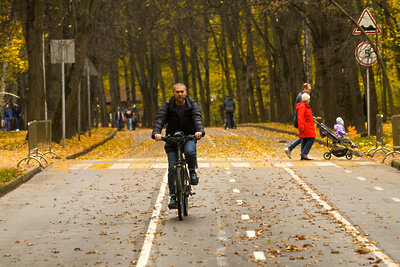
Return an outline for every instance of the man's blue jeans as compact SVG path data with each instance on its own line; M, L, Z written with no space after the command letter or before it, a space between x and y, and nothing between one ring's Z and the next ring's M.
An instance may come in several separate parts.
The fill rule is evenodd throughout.
M184 147L184 151L186 162L188 165L189 170L194 170L197 166L196 144L196 142L192 140L190 140L185 143ZM170 195L175 194L174 179L174 164L176 161L178 157L178 155L177 151L167 152L168 160L168 182Z
M291 151L300 144L302 139L300 138L299 138L296 140L288 147L289 151Z
M306 154L307 155L310 151L313 144L315 140L315 138L313 137L309 138L302 138L301 141L301 152L302 154Z

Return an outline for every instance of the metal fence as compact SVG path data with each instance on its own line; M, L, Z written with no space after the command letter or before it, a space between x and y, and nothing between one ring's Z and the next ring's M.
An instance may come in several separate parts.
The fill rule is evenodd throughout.
M58 154L52 151L51 142L52 137L51 128L51 120L44 120L42 121L33 121L28 123L28 155L22 159L18 162L17 167L19 166L21 162L25 161L29 164L30 160L34 160L39 163L40 166L43 166L40 160L44 160L48 164L47 160L45 156L47 154L52 154L59 158Z

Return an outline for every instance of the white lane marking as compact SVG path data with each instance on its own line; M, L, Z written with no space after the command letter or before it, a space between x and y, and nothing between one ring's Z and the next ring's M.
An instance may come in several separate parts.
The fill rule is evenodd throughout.
M360 162L354 161L356 164L361 165L376 165L376 163L374 162Z
M357 177L357 179L359 179L361 181L365 181L367 179L363 177Z
M226 174L228 174L228 175L232 173L231 171L227 171Z
M226 253L226 248L224 247L219 247L217 250L217 264L219 267L228 266Z
M352 173L352 171L350 170L344 170L344 172L348 173Z
M216 252L217 260L217 264L219 267L228 266L226 253L226 249L225 244L220 244L220 247L218 247ZM218 241L222 242L226 242L228 241L225 230L223 230L223 225L218 213L217 212L218 217L217 218L217 223L219 231L218 232Z
M201 168L209 168L210 167L210 163L198 163L198 167Z
M351 234L354 238L368 249L378 258L384 262L387 266L392 267L398 267L399 265L392 259L370 241L365 237L346 219L338 212L332 209L330 205L323 200L298 176L294 172L294 171L289 168L284 168L293 178L307 194L311 195L314 199L330 213L337 221L343 225L347 232Z
M112 165L108 168L111 169L125 169L130 168L128 167L132 164L128 163L116 163Z
M234 179L230 179L228 180L232 183L235 183L237 181Z
M383 191L384 189L380 187L374 187L375 190L379 191Z
M400 202L400 198L398 198L392 197L391 199L396 202Z
M238 189L233 189L233 193L240 193L240 190Z
M71 169L75 170L80 169L87 169L94 164L75 164L68 169Z
M330 162L314 162L312 163L318 166L324 167L329 166L335 166L333 167L339 166L334 163Z
M251 164L247 162L234 162L230 164L234 167L251 167Z
M281 168L289 167L293 167L295 166L291 163L287 162L276 162L278 163L273 163L272 162L273 166L278 167L283 167Z
M228 157L228 161L242 161L245 159L238 157L232 157L234 158Z
M159 218L162 205L162 203L165 193L167 184L168 176L168 170L167 170L164 176L161 184L159 193L155 204L149 225L144 241L139 258L138 262L136 266L138 267L142 267L146 266L150 255L151 251L152 244L154 239L157 226L159 222Z
M163 168L168 168L168 163L153 163L155 164L151 164L150 167L151 168L161 168L165 169Z
M236 204L238 205L242 205L243 204L243 200L236 200Z
M230 168L229 167L225 167L225 170L230 170Z
M242 216L241 214L241 219L244 220L249 220L250 218L248 214L243 214Z
M254 253L253 251L253 255L255 259L256 260L265 261L266 259L264 252L255 251Z
M246 234L248 238L255 238L256 236L255 231L249 230L245 232L247 233Z
M135 158L122 158L124 159L120 159L116 160L119 162L132 161L138 160Z

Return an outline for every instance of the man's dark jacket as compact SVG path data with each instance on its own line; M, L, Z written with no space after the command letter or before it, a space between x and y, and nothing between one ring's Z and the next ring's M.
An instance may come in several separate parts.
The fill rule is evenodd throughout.
M173 135L177 131L181 131L188 135L193 135L197 132L202 132L204 137L205 133L204 128L202 122L202 115L199 107L197 103L192 99L188 96L186 96L185 101L185 107L183 119L182 123L175 107L175 98L173 97L167 102L160 109L156 118L152 134L152 138L154 139L156 134L161 134L162 129L166 124L166 135ZM168 144L167 143L165 148L167 152L174 150L175 149Z

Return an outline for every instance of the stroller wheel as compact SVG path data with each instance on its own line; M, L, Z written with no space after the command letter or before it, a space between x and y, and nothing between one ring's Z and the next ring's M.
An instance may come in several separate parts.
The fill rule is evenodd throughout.
M324 159L327 160L331 159L331 155L332 156L330 152L325 152L323 155Z
M350 149L346 154L346 159L351 160L353 156L352 152Z

